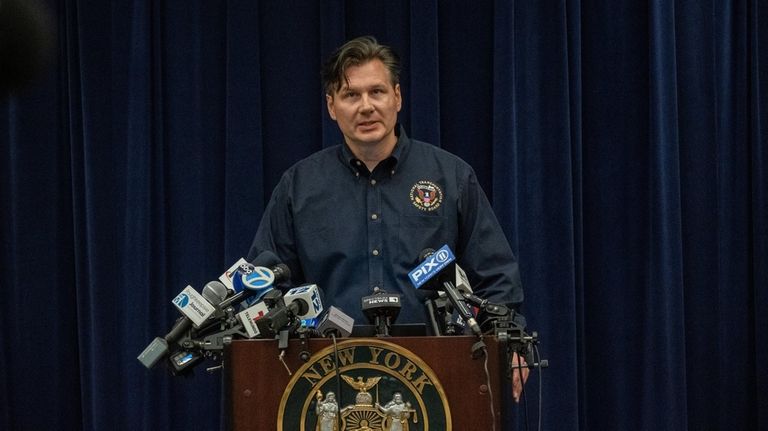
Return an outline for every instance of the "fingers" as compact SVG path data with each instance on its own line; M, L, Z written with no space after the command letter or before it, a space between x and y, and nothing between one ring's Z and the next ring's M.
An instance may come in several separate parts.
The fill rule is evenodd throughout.
M515 370L513 371L512 386L512 392L513 398L516 403L520 401L520 397L522 393L522 384L520 378L520 374Z
M519 402L521 397L524 385L528 378L530 371L527 367L526 361L516 353L514 353L511 359L512 371L512 394L515 402Z

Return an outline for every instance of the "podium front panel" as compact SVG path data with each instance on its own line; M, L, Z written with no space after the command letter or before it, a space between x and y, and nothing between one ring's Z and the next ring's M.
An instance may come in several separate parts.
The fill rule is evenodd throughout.
M303 407L288 397L287 387L298 381L303 384L313 383L312 379L293 378L298 370L313 364L319 353L333 345L332 340L325 338L312 338L303 343L297 339L291 340L282 362L277 340L236 340L228 347L225 358L225 383L226 387L225 412L230 429L238 431L247 430L269 430L302 431L278 427L278 415L291 415ZM457 430L492 430L491 419L490 396L487 377L484 370L484 356L473 360L472 347L478 339L470 336L451 337L416 337L350 338L336 340L340 345L344 341L353 341L357 345L382 341L399 346L414 355L435 374L449 410L448 425L432 426L433 431L443 431L443 428ZM504 377L498 342L491 338L485 338L488 351L488 369L493 396L496 428L500 430L501 404L501 384ZM411 379L409 369L396 358L386 360L377 357L378 363L389 366ZM324 373L335 380L335 367L327 360L310 373L319 379ZM428 425L416 415L411 420L409 431L428 429ZM365 428L355 421L355 425L347 424L347 431L358 429L376 429L376 426ZM302 353L311 355L308 365L302 358ZM315 426L301 427L307 431L315 431ZM361 392L365 390L365 382L361 382L359 388ZM350 404L352 400L347 399L340 407ZM368 390L378 390L373 382ZM414 371L418 367L408 364ZM371 397L378 398L378 392Z

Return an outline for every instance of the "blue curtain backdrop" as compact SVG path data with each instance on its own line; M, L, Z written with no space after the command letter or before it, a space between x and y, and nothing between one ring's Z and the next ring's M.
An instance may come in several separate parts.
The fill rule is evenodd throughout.
M411 135L459 154L475 168L521 264L529 326L541 334L541 351L552 363L543 375L543 427L550 430L768 430L768 3L760 0L390 1L355 1L50 0L58 43L53 65L35 87L0 102L0 325L0 430L218 429L221 414L219 374L170 379L162 370L145 370L135 358L154 336L165 333L177 315L169 300L188 283L199 288L247 252L265 203L284 169L314 151L341 142L337 127L328 119L319 80L320 61L347 38L370 33L400 52L404 62L402 123ZM528 386L532 420L536 403L536 372Z

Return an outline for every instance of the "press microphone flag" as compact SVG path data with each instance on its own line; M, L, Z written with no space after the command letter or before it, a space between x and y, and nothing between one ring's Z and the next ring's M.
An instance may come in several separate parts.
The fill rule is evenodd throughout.
M233 281L238 268L248 263L245 259L241 257L237 262L236 262L219 277L219 279L229 290L233 290L235 293L239 293L235 288Z
M431 280L449 265L455 261L455 256L447 244L436 251L422 258L422 262L408 274L409 278L414 286L418 288L422 287L425 283Z
M267 314L270 308L262 301L237 314L243 325L250 339L260 335L260 332L256 322Z
M196 327L200 327L215 311L215 307L209 302L193 288L189 285L172 300L173 305L185 316L191 320Z
M464 270L458 265L458 264L454 265L455 274L454 278L456 287L462 294L469 295L474 294L467 276Z
M295 308L295 316L302 320L316 318L322 313L323 307L318 286L314 284L310 284L290 289L284 296L284 301L287 307ZM295 301L297 305L290 307Z
M259 266L246 262L239 265L233 274L231 280L236 294L247 294L245 301L247 306L252 306L262 299L265 294L272 289L274 284L290 277L287 267L283 264L279 264L271 269L264 266Z
M348 337L352 332L354 325L354 319L349 316L340 309L334 306L330 306L318 325L317 330L322 336L327 337L333 334L338 337Z

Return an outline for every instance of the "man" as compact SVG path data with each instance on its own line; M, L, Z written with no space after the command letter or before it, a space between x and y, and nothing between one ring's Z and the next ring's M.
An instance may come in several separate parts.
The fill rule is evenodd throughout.
M425 308L406 275L418 264L421 252L427 248L436 249L446 244L455 252L460 266L467 272L476 294L494 302L504 303L517 310L524 299L516 260L471 167L459 158L435 146L409 139L396 122L402 103L399 57L388 47L380 44L370 36L349 41L338 49L323 67L322 74L328 113L337 123L344 137L344 144L320 151L297 163L285 172L268 205L249 254L250 260L264 250L272 250L290 267L294 283L312 282L324 289L327 304L341 308L358 323L366 321L360 309L361 297L372 294L376 288L403 296L398 323L428 323ZM516 380L513 392L516 400L522 387L518 373L514 373Z

